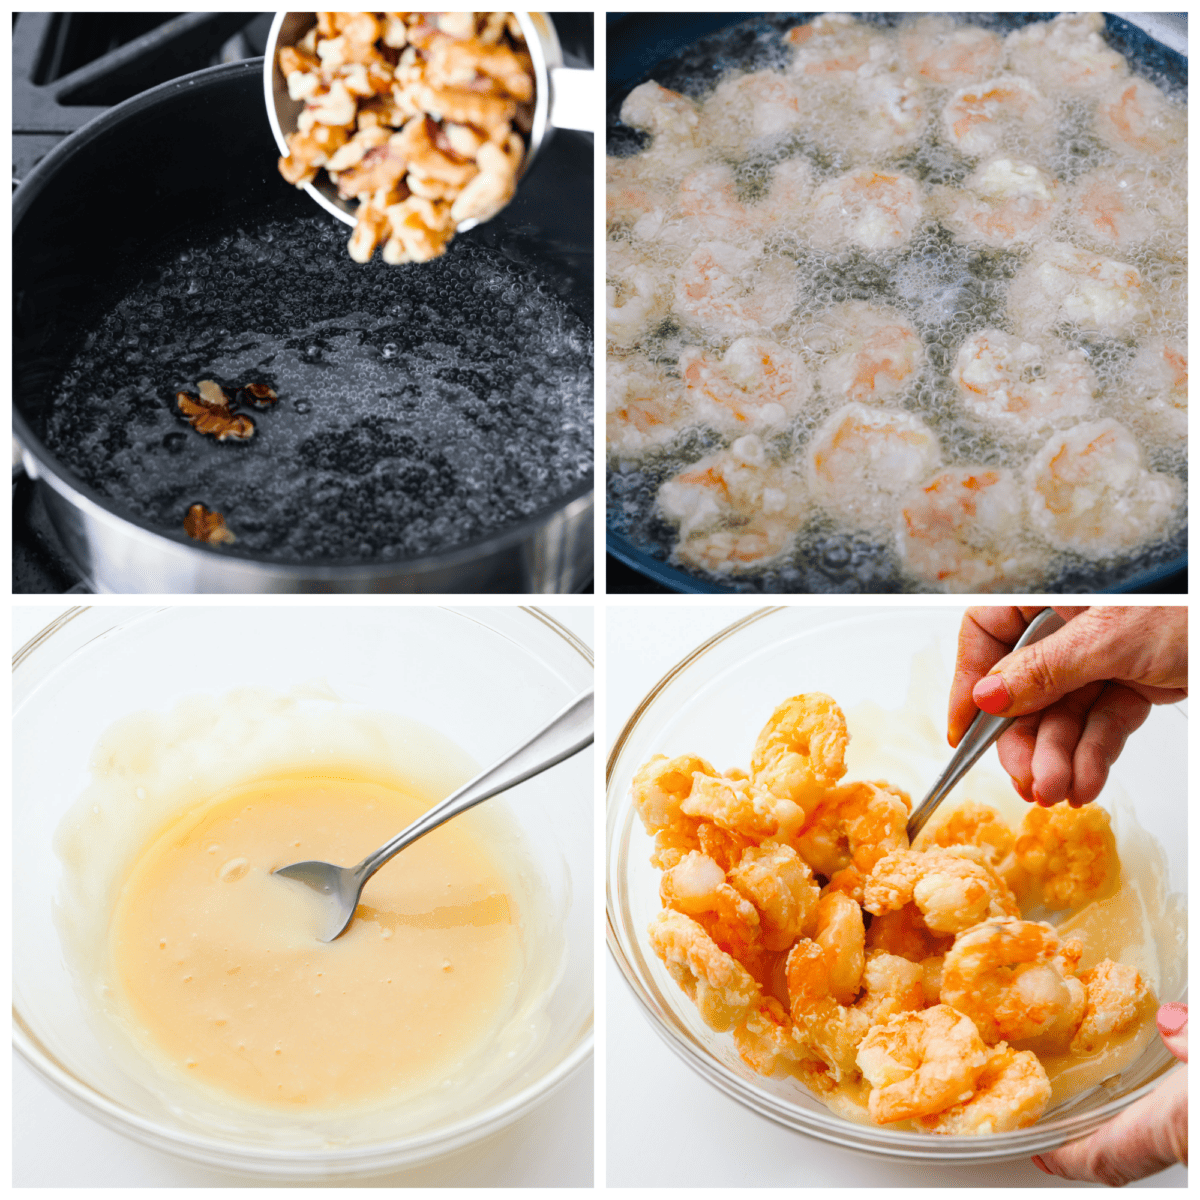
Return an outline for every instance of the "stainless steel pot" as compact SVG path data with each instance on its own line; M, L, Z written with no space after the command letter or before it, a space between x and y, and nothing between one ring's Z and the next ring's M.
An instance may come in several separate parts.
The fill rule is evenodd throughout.
M152 528L121 515L41 442L32 419L62 367L61 347L79 331L79 314L103 301L110 272L157 239L180 233L180 225L209 192L215 205L235 191L239 204L292 191L276 174L274 142L262 113L261 59L201 71L150 90L107 111L59 145L31 173L14 197L14 384L13 429L25 470L37 481L52 524L90 587L102 593L252 592L572 592L585 585L592 574L593 502L590 478L549 510L493 535L430 557L399 562L265 562L222 552ZM87 220L80 221L80 206L86 198Z

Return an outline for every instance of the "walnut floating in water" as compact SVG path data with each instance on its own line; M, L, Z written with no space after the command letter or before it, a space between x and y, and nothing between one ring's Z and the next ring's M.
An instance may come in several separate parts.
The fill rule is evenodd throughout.
M199 398L182 391L176 394L177 406L195 430L203 434L212 434L219 442L232 438L244 440L253 435L255 426L251 418L233 412L227 395L214 381L204 380L198 386Z
M222 513L208 510L203 504L197 503L190 507L184 521L184 531L193 539L213 544L232 543L236 541L236 537L227 527Z
M264 384L249 384L240 389L239 396L245 398L248 403L260 408L266 408L278 402L278 395L274 390Z

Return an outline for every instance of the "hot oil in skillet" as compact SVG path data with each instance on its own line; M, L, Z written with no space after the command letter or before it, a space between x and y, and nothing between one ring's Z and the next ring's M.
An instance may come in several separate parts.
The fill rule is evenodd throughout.
M211 231L141 266L119 302L100 317L61 380L46 419L45 443L88 483L129 515L178 534L189 505L198 501L221 512L238 540L231 552L277 559L400 559L438 551L502 529L551 505L587 476L592 466L593 373L590 324L567 302L570 281L510 231L480 229L433 262L400 267L354 264L345 254L347 227L320 216L297 217L282 209L259 219ZM217 443L186 426L175 409L175 394L209 377L230 389L250 382L269 383L281 398L273 410L251 412L257 430L247 443Z

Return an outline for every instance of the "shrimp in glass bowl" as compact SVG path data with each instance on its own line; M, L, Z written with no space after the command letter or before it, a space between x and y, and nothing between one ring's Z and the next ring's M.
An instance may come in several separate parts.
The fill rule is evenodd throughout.
M1000 67L1004 54L1004 42L997 33L975 26L961 25L939 16L923 16L901 33L899 41L901 56L908 69L915 72L928 83L961 86L984 78Z
M623 358L608 357L606 373L606 438L609 452L617 457L626 458L643 455L671 441L692 418L687 392L680 382L647 358L635 355Z
M1074 235L1104 250L1122 249L1181 232L1186 220L1186 194L1167 176L1154 165L1124 166L1098 169L1083 176L1072 187L1067 209L1071 229Z
M820 249L840 249L847 246L856 246L866 250L893 249L908 242L924 216L925 198L920 183L906 175L862 167L821 184L814 192L810 236L813 245Z
M944 130L951 144L967 157L978 158L1004 151L1026 155L1045 146L1053 133L1050 106L1040 91L1028 80L1018 76L1001 76L959 89L944 106L942 114Z
M914 325L896 310L859 301L852 301L835 307L803 332L805 345L825 357L818 370L819 385L826 395L855 402L878 403L889 400L903 392L925 360L924 347Z
M775 342L760 338L739 338L719 357L697 347L687 347L679 358L679 372L685 382L689 400L699 419L716 429L727 432L760 432L784 425L804 407L812 391L811 375L803 358Z
M851 402L836 411L817 429L806 450L807 477L812 498L838 515L848 516L865 527L888 527L893 519L901 495L940 464L941 452L936 434L918 417L907 412L878 409Z
M1159 87L1143 78L1131 77L1109 87L1100 98L1095 112L1094 129L1101 139L1119 153L1131 153L1153 159L1159 159L1184 149L1187 136L1187 111L1183 105L1171 102Z
M933 204L941 219L962 241L1003 248L1018 246L1042 236L1053 223L1061 206L1061 186L1055 178L1032 163L1006 155L998 155L980 165L963 182L961 188L938 188L932 195Z
M950 375L967 410L1001 431L1022 436L1038 434L1057 424L1087 416L1092 410L1098 383L1084 353L1044 338L1044 344L1034 344L994 328L973 333L960 348Z
M1108 46L1101 35L1104 28L1104 16L1099 13L1063 13L1048 21L1032 23L1009 34L1006 40L1006 48L1014 70L1034 81L1049 94L1060 90L1075 93L1094 91L1128 76L1128 66L1122 54Z
M761 440L750 433L736 440L730 448L701 459L661 485L656 502L663 518L679 527L679 539L673 555L683 562L715 572L739 572L762 565L788 551L807 512L807 499L801 478L788 466L769 462Z
M1105 333L1123 333L1140 327L1149 315L1149 306L1141 274L1133 265L1106 258L1061 242L1051 242L1038 248L1012 279L1007 299L1008 313L1020 330L1035 331L1062 321Z
M1176 477L1146 470L1138 444L1127 429L1111 418L1082 423L1050 438L1025 469L1031 524L1054 548L1074 552L1086 558L1098 559L1133 547L1163 532L1178 514L1185 493Z
M1017 476L1007 468L957 466L943 469L901 497L897 529L897 550L906 569L932 590L956 593L984 593L1002 590L1025 590L1019 585L1032 583L1047 557L1028 544L1024 536L1026 524L1025 499Z
M795 307L798 279L794 265L778 257L763 257L760 246L735 245L727 242L711 241L699 244L679 272L674 289L674 310L679 317L708 335L720 338L747 335L766 335L786 321Z

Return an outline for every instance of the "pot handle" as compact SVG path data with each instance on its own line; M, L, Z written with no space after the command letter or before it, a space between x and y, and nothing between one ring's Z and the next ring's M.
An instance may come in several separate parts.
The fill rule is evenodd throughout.
M590 132L595 132L599 98L591 70L562 67L554 67L549 72L550 96L549 123L556 128Z

